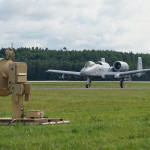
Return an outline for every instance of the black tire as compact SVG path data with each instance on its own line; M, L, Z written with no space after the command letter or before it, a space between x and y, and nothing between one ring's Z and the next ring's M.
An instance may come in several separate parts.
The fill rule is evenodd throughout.
M86 84L86 88L89 88L90 87L89 84Z
M124 82L120 82L120 87L123 88L124 88Z

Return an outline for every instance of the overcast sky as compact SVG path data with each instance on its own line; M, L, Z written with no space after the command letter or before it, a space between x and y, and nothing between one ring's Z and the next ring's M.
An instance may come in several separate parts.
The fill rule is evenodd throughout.
M12 41L15 48L24 47L31 47L36 46L44 48L55 49L61 49L66 46L68 50L98 49L122 51L124 52L145 53L150 53L150 0L82 0L0 0L0 47L10 47Z

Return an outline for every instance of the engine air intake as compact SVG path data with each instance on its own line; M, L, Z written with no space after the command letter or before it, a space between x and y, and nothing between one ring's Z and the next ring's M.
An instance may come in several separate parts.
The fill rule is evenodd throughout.
M129 67L127 63L125 62L120 61L116 61L113 66L114 70L117 71L123 72L124 71L128 71L129 69Z

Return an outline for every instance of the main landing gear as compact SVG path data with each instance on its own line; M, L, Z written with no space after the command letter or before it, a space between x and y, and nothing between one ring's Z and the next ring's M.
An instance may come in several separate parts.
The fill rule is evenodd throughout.
M89 88L91 84L91 80L88 76L86 83L86 88Z
M124 88L124 79L122 79L124 78L120 79L120 87L123 88Z
M88 77L86 81L86 88L89 88L91 84L91 78ZM120 81L120 87L123 88L124 88L124 78L121 78Z

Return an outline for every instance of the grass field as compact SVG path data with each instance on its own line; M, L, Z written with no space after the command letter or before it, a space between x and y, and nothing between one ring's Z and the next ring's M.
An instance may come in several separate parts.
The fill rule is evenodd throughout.
M57 118L62 118L65 120L70 120L70 124L40 125L21 125L17 124L16 126L0 126L0 150L14 149L27 150L54 149L95 150L106 150L112 149L117 150L131 149L135 150L144 149L150 149L150 83L128 82L127 81L125 89L119 89L119 82L92 82L92 88L88 89L84 89L86 83L82 82L48 82L44 83L40 82L41 83L32 83L32 98L31 102L24 102L25 112L29 110L44 110L46 117ZM6 97L0 97L0 117L8 117L12 116L11 96ZM111 89L115 87L117 89Z

